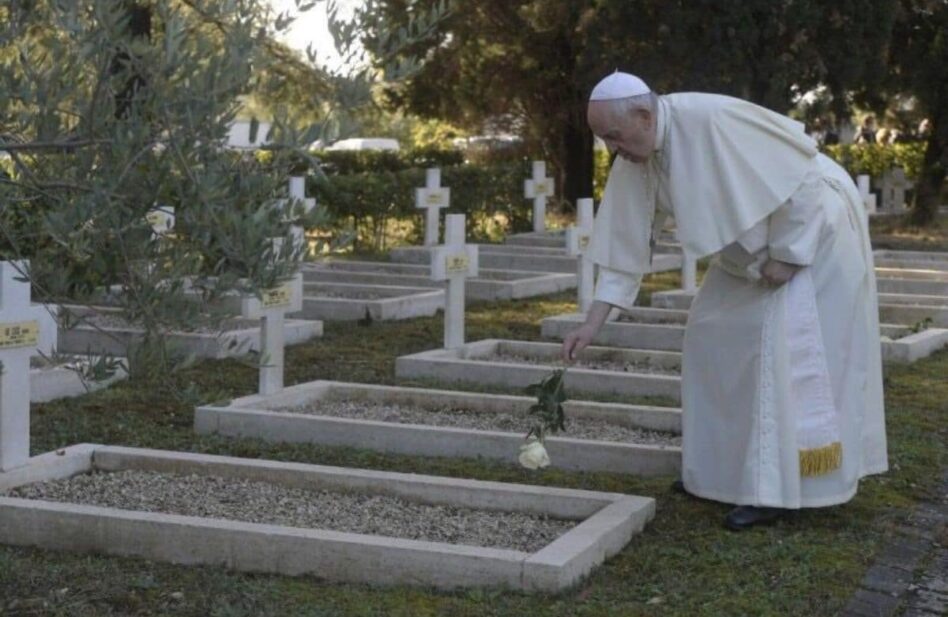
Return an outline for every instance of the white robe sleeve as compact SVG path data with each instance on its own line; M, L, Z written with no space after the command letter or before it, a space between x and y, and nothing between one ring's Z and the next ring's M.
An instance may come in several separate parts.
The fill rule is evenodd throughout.
M768 244L769 256L773 259L792 264L803 266L811 265L815 256L827 222L822 203L824 184L819 174L809 174L794 194L769 217Z
M594 295L594 300L604 302L622 309L629 309L633 306L640 287L642 278L642 274L631 274L599 266L599 274Z

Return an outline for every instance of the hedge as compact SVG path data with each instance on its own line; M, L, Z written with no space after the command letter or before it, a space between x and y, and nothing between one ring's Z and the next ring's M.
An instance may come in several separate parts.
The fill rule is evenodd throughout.
M881 177L888 170L896 166L903 167L908 178L916 178L920 172L923 162L926 146L925 142L912 142L889 145L871 144L847 145L834 145L825 147L825 153L839 163L853 176L867 174L875 178Z
M383 250L388 243L387 232L389 223L394 220L413 220L416 224L404 240L416 244L423 240L423 211L415 208L415 189L425 185L425 169L419 168L331 175L325 177L309 176L309 191L329 210L335 222L334 233L351 227L356 232L355 243L357 249ZM449 213L465 213L468 237L480 240L492 239L491 221L500 213L506 223L502 232L525 231L531 229L531 204L522 197L523 181L527 174L527 163L514 165L452 166L442 167L442 184L451 190Z

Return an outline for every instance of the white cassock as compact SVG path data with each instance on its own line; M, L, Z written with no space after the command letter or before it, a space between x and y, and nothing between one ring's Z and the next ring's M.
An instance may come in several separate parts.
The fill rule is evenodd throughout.
M674 214L683 246L696 256L714 255L713 263L691 308L684 342L682 376L683 442L683 480L689 493L726 503L791 508L830 506L851 500L861 477L887 470L877 299L867 221L857 190L847 173L827 157L807 150L802 127L798 138L791 120L729 97L684 94L661 97L658 148L666 153L645 165L616 161L593 237L600 270L595 299L624 308L632 305L637 294L655 208ZM807 475L801 470L808 440L826 435L842 452L833 468ZM769 258L804 266L789 284L774 289L758 282L759 266ZM695 160L679 163L676 148L706 149L707 169L695 169ZM728 122L703 134L703 126L715 123L725 107L733 119L746 111L753 119L735 129ZM729 172L733 145L718 135L722 130L735 141L742 158ZM674 182L686 174L693 186L676 194ZM794 142L769 160L776 140ZM713 111L689 113L706 105ZM771 115L777 128L767 129ZM742 181L752 188L742 192Z

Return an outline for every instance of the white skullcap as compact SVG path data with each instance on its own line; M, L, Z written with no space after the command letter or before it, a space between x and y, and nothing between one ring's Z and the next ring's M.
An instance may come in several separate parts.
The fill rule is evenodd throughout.
M630 74L617 71L603 79L594 87L589 98L590 101L600 101L622 99L641 95L652 92L642 79Z

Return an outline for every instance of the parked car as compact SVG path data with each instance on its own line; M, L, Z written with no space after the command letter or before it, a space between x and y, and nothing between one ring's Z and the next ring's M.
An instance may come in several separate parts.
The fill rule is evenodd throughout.
M336 150L384 150L396 151L400 150L398 140L389 138L348 138L336 142L326 149L333 151Z

